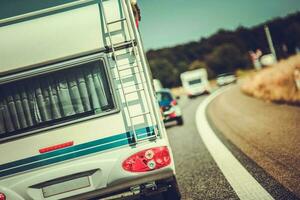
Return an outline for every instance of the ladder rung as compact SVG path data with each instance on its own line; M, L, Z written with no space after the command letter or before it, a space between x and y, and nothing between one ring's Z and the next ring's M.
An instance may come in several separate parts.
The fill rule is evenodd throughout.
M132 62L123 64L116 66L118 65L111 67L113 68L118 67L119 68L130 65L136 64L136 62L134 61Z
M153 135L149 136L141 138L137 138L137 142L151 139L156 139L156 135Z
M116 44L112 44L112 46L116 49L121 48L119 47L127 46L132 44L132 41L126 41ZM118 56L120 55L115 55Z
M124 75L119 77L114 77L114 79L119 79L117 80L126 79L132 77L134 77L139 74L143 72L142 71L140 72L134 72L128 75Z
M132 55L132 51L127 51L127 52L119 54L114 55L117 57L126 56L130 55L128 56Z
M137 82L133 84L129 84L125 86L123 86L123 90L124 89L134 86L138 86L139 85L144 86L142 85L146 83L146 81L140 81L142 82ZM121 87L117 87L117 91L118 90L122 89Z
M114 44L111 45L106 47L107 49L107 51L112 51L114 47L114 51L117 51L122 50L125 48L123 47L130 48L132 47L132 42L133 40L133 45L136 45L136 43L134 39L131 41L125 41L120 43ZM117 56L119 56L118 54Z
M124 32L121 28L121 30L110 31L110 33L112 36L124 33Z
M126 75L118 77L114 77L115 80L119 80L120 81L124 79L128 79L129 78L134 77L135 73L133 73L129 75Z
M116 23L121 22L126 20L126 18L123 18L113 21L107 23L107 25L115 24Z
M136 63L134 66L127 67L122 69L118 69L119 72L124 71L129 69L133 69L137 67L138 67Z
M139 117L145 115L150 114L150 112L146 112L136 115L130 116L130 118L134 118Z
M143 89L145 88L140 88L142 89L139 89L132 91L124 93L124 95L126 95L134 93L141 91L145 90Z

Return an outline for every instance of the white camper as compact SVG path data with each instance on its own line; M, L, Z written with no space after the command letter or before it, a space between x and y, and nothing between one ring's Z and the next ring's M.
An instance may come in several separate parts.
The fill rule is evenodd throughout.
M161 80L155 79L153 79L153 83L154 89L156 92L161 90L162 88L163 90L163 87L160 81Z
M0 198L10 200L96 199L115 199L126 196L128 198L159 193L162 199L173 200L180 199L175 177L174 162L165 129L161 120L160 112L154 94L150 72L145 59L139 34L129 0L83 0L53 1L22 0L24 1L4 1L0 3L0 152Z
M209 83L207 75L207 70L203 68L201 69L194 70L190 71L187 71L181 74L180 76L182 84L183 87L189 98L194 97L200 95L204 93L209 93L210 89Z

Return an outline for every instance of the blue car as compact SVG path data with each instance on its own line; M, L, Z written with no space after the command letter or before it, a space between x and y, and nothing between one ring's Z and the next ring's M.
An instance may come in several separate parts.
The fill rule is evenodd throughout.
M157 90L156 94L159 104L162 114L164 122L175 121L176 121L178 125L183 125L183 121L182 114L181 110L177 102L177 99L175 98L174 97L169 89L162 89L158 91Z

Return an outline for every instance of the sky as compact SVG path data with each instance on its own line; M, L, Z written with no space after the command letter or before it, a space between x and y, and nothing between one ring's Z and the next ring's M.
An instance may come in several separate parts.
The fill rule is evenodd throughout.
M140 31L142 35L143 42L146 50L173 46L191 41L197 41L204 37L208 37L220 29L233 30L240 26L251 27L259 24L276 17L282 17L300 10L300 0L139 0L138 3L141 10L142 20L140 23Z

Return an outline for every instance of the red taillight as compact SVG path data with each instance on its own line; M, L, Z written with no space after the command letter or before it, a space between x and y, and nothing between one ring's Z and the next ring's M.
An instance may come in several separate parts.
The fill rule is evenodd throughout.
M0 200L6 200L6 197L4 193L0 193Z
M174 99L171 103L172 107L173 106L177 105L177 101L175 100Z
M176 112L173 112L169 114L170 119L171 118L175 118L176 116Z
M171 158L167 147L165 146L163 147L158 147L145 150L139 152L133 155L128 158L123 162L122 166L126 171L135 172L145 172L154 170L159 169L168 165L171 163Z

